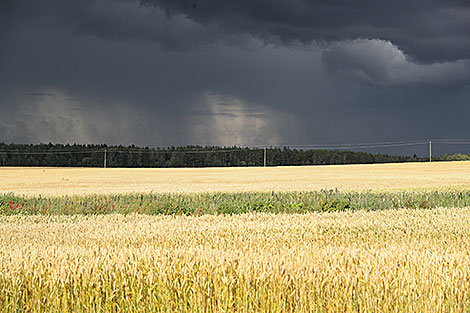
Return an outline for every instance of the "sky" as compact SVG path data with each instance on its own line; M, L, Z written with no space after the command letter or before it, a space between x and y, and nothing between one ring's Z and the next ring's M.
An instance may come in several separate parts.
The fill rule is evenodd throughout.
M161 147L192 144L232 146L323 145L437 139L470 138L470 2L466 0L262 0L39 0L1 0L0 5L0 143L99 143ZM428 147L421 145L368 151L425 155ZM470 152L470 145L435 145L435 153Z

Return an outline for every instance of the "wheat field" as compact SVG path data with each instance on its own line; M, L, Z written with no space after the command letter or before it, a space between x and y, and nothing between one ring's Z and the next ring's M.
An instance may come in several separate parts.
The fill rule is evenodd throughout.
M465 207L470 187L470 162L424 163L258 168L158 169L4 168L0 168L0 193L13 192L26 198L7 194L0 201L0 266L0 312L11 312L469 312L470 307L470 208ZM258 208L274 210L274 205L307 205L311 198L325 195L352 204L341 212L271 213L241 213L247 211L233 207L230 214L220 214L215 204ZM359 194L340 194L335 192L275 194L271 191L306 191L337 188ZM136 214L147 207L172 215ZM432 203L453 203L461 208L438 208ZM361 208L361 202L373 201L375 211ZM396 206L396 198L407 202L413 209ZM245 191L270 191L266 194L234 193ZM425 190L397 195L393 191ZM100 210L104 205L123 214ZM428 193L429 189L450 191ZM214 214L197 216L206 211Z
M0 216L0 306L3 312L463 312L470 310L470 209L400 210L296 214L249 214L230 216L204 216L200 217L127 215L67 216Z
M51 196L72 195L126 193L188 193L211 192L280 191L307 191L325 189L338 189L344 191L374 190L378 191L415 190L431 190L447 188L470 189L470 162L457 162L413 163L389 164L349 165L249 168L180 168L124 169L110 168L106 169L92 168L30 168L0 167L0 193L13 192L17 194L34 196L41 195Z

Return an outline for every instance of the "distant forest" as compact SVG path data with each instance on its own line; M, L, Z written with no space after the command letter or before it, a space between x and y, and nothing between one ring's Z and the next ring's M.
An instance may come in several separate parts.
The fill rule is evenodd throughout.
M264 148L223 147L211 146L184 146L164 148L142 148L134 146L83 145L75 144L71 145L55 144L10 144L0 143L0 166L47 166L70 167L103 167L106 149L106 167L219 167L242 166L264 166ZM368 153L337 150L308 150L285 148L266 148L266 166L293 165L359 164L421 161L425 161L425 158Z

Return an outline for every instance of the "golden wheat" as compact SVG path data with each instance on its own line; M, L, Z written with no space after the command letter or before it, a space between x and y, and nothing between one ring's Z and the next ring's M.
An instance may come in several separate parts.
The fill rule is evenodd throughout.
M319 166L250 168L180 168L128 169L66 168L0 168L0 193L13 192L17 194L54 196L78 194L142 193L207 192L281 191L300 191L338 188L343 191L375 190L386 191L406 191L420 189L432 190L446 188L470 189L470 162L436 162L434 163L417 163Z
M0 216L0 305L4 312L304 312L462 312L470 310L470 209L401 210L297 214L248 214L236 216L208 216L196 217L131 215L71 216Z

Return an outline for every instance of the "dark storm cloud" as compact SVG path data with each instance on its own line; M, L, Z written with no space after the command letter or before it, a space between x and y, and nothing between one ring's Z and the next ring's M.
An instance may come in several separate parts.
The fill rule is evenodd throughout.
M385 0L261 0L239 1L199 0L143 0L139 2L131 0L101 0L67 1L47 0L39 1L4 1L2 17L5 23L10 20L41 18L51 23L56 21L78 35L91 35L106 40L140 40L156 42L166 49L179 50L190 49L216 41L223 41L244 46L250 45L249 37L254 37L266 43L275 43L283 45L327 45L332 42L359 39L378 39L391 42L407 55L420 63L453 61L470 58L470 2L462 0L397 0L393 1Z
M216 28L210 27L204 27L182 15L167 16L163 11L146 6L141 6L137 2L119 1L97 1L90 5L86 12L80 12L70 24L76 34L92 35L105 40L128 40L133 41L138 40L154 42L158 43L162 48L173 50L184 50L194 48L201 45L212 42L221 36Z
M470 2L455 0L446 1L432 0L394 0L360 0L356 1L340 0L261 0L239 1L199 0L141 0L142 3L150 4L167 12L170 16L183 15L203 25L216 25L230 32L242 32L251 34L269 42L278 40L284 43L296 43L327 42L345 40L353 40L358 38L390 40L409 55L421 61L451 61L470 57Z
M251 49L259 48L263 44L286 45L293 48L317 47L325 53L324 60L332 73L361 72L371 80L385 85L423 83L448 84L467 80L469 76L462 72L468 69L470 53L470 2L454 0L444 2L436 0L397 1L371 0L352 1L340 0L333 1L315 0L254 0L250 1L184 0L103 0L67 1L47 0L36 2L17 0L4 2L5 25L18 28L19 21L26 20L31 24L50 24L56 27L64 27L74 36L89 36L107 41L135 42L139 41L156 43L162 49L184 52L217 43ZM402 60L386 60L394 54L401 54ZM401 72L392 78L386 72ZM384 72L380 77L373 77L379 72ZM349 50L360 51L354 55ZM358 75L344 75L353 78ZM374 52L367 51L370 46Z
M470 59L447 62L420 64L415 62L409 58L400 50L395 46L389 42L380 40L355 40L347 42L341 42L332 46L323 53L323 60L327 66L333 73L341 75L368 83L387 86L390 85L414 85L418 84L439 85L451 85L463 82L467 82L470 78Z
M163 49L179 51L198 48L204 45L219 41L236 45L249 47L249 38L245 38L244 34L231 35L217 25L203 25L182 13L169 15L162 10L153 6L142 4L137 1L129 0L91 0L75 1L45 0L38 2L22 0L4 2L1 14L4 31L21 28L26 24L30 26L37 24L65 28L74 36L92 36L102 40L111 41L145 41L157 43Z
M331 71L347 77L384 85L406 85L418 83L445 85L467 81L470 61L470 3L466 1L419 0L410 2L402 0L394 1L371 1L275 0L255 0L246 2L206 0L189 1L143 0L139 2L129 0L99 0L78 2L68 7L62 3L56 7L51 4L46 7L60 13L53 15L74 34L80 36L90 36L109 41L144 41L156 43L163 49L183 51L217 43L251 49L259 47L260 43L282 45L295 48L316 47L323 51L325 64ZM397 53L402 60L390 57ZM55 0L45 0L51 3Z

